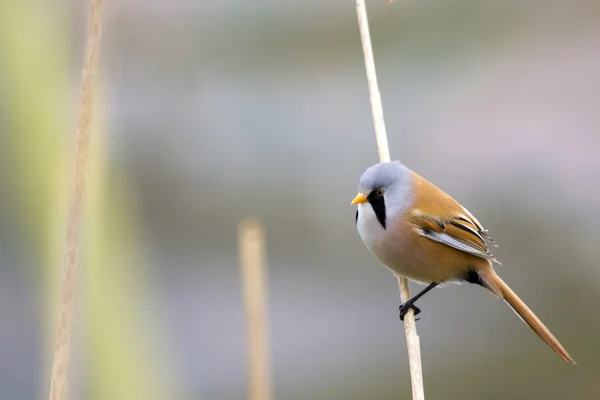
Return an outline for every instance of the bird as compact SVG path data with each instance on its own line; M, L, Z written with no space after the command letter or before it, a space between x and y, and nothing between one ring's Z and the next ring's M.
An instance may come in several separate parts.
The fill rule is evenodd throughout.
M411 308L416 316L421 311L414 303L425 294L441 284L466 282L483 287L501 299L566 363L576 365L575 361L545 325L498 275L492 265L500 263L490 251L489 245L498 246L476 217L451 196L410 169L398 160L375 164L367 168L359 180L358 193L350 203L357 206L355 222L360 237L370 252L396 275L427 286L400 306L400 319L404 320L405 313Z

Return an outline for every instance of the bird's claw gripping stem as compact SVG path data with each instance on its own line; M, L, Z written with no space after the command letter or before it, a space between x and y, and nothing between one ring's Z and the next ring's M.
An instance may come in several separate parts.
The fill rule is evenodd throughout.
M414 313L415 316L419 314L422 311L416 306L409 300L409 301L405 303L400 305L399 308L400 313L399 316L401 321L404 321L404 318L409 309L413 309ZM419 320L421 318L416 318L415 321Z

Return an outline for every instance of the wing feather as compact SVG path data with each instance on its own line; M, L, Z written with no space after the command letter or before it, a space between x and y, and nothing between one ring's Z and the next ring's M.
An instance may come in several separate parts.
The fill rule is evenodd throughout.
M420 187L418 199L411 215L411 222L416 232L422 236L476 256L487 259L500 264L490 252L487 241L497 248L496 244L476 218L465 208L444 192L417 175L417 183ZM437 201L431 201L432 197Z

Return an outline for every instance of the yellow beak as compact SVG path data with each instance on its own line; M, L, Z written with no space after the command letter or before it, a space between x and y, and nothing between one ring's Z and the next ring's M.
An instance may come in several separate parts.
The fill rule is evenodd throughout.
M352 200L351 204L353 205L367 202L368 200L366 196L362 193L358 193L356 197Z

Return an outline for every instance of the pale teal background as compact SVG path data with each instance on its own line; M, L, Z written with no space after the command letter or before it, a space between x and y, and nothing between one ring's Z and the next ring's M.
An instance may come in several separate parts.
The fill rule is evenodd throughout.
M377 160L360 40L353 1L190 1L131 1L107 2L102 60L108 115L110 162L121 167L141 216L147 272L152 280L150 312L167 333L164 339L181 392L191 399L237 400L245 397L244 325L235 241L237 220L251 214L263 218L267 228L270 271L269 293L275 391L279 400L313 399L378 400L409 398L410 384L403 329L397 314L399 298L395 279L368 254L355 231L353 198L361 171ZM501 246L494 252L503 263L497 270L565 345L580 365L565 366L504 304L475 286L454 286L433 292L419 302L423 312L419 324L427 399L596 399L600 390L599 242L600 188L600 4L596 1L399 1L388 7L381 0L368 2L373 43L392 155L453 195L475 214ZM39 393L46 367L40 364L35 277L19 268L27 263L28 244L19 241L12 224L0 224L0 398L31 399ZM70 23L75 40L72 52L72 92L78 90L87 7L64 3L57 15ZM0 222L14 213L0 198ZM1 135L10 135L0 118ZM0 104L6 101L0 84Z

